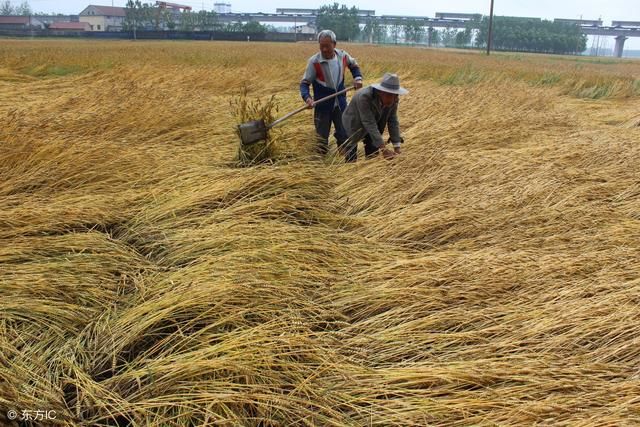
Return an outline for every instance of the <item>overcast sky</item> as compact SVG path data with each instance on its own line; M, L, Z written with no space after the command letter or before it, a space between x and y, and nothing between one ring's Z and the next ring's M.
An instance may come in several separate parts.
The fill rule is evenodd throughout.
M564 18L602 19L606 24L610 24L611 20L640 21L640 0L495 0L494 10L496 15L539 17L547 19ZM459 12L488 14L490 0L338 0L338 4L344 4L362 9L375 10L376 14L430 16L434 16L436 12ZM168 0L172 2L191 6L196 10L212 10L215 2L231 3L232 12L261 12L274 13L276 8L316 8L324 4L332 4L334 0L321 1L299 0L272 0L268 2L261 0L210 0L206 1L190 0ZM70 14L77 14L89 4L124 6L127 0L27 0L35 12L52 12ZM626 46L640 50L640 38L633 38L627 41ZM19 4L23 0L12 0L12 4ZM141 0L144 2L155 3L155 0Z

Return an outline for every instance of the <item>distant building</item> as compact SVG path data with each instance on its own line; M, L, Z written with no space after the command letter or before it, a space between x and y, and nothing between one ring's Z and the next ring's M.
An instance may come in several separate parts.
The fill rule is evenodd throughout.
M32 25L39 25L43 28L47 28L50 24L58 22L79 22L79 15L37 15L32 17Z
M73 22L78 23L79 19L78 15L33 15L29 16L0 16L0 29L21 30L25 30L29 29L36 30L42 30L50 27L51 24L61 22L68 23Z
M48 29L53 30L78 31L90 31L91 29L90 24L86 22L54 22L49 25Z
M294 27L294 31L298 33L299 34L312 35L316 35L316 28L308 25L299 25Z
M88 5L80 14L80 22L87 22L90 26L90 31L120 31L122 30L126 14L125 12L125 8L119 7Z
M162 1L156 1L156 6L158 6L161 10L165 10L169 11L175 15L180 15L181 11L185 11L192 12L192 6L184 5Z
M499 16L502 18L506 18L511 19L518 20L521 22L525 21L532 22L541 22L543 18L531 17L509 16Z
M0 17L0 29L17 30L24 29L28 29L30 25L30 17L26 16L9 16L5 15Z
M479 14L459 13L440 12L436 12L435 17L438 19L445 19L464 20L468 20L481 19L483 15Z
M231 13L231 6L233 6L229 3L225 3L217 2L215 3L214 4L214 11L217 13Z

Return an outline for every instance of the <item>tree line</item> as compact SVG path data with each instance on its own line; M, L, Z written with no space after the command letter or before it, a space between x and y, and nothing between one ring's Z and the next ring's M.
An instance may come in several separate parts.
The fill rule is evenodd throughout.
M348 41L360 41L378 43L424 43L430 45L441 45L455 47L474 46L480 48L486 46L489 26L488 17L484 17L467 22L464 29L438 29L427 27L418 20L406 20L399 24L394 21L384 22L384 20L371 18L361 27L357 8L334 3L318 8L316 25L318 30L331 29L335 32L339 40ZM494 17L492 41L495 49L515 51L566 54L576 54L585 51L587 43L587 37L577 25L534 19L511 17Z
M14 5L10 0L2 0L0 3L0 15L18 15L27 16L32 14L32 10L28 2L24 1L18 5Z
M587 36L583 33L579 25L545 20L536 20L524 18L498 16L494 18L492 41L493 49L500 50L562 54L578 54L587 49ZM484 17L479 22L471 23L478 28L476 44L479 48L487 46L489 24L488 17Z
M198 12L184 11L177 14L170 10L147 3L143 3L139 0L128 0L125 9L125 18L123 26L124 31L153 30L158 31L168 29L168 30L191 31L222 31L231 32L264 33L272 29L271 27L263 25L258 22L236 23L220 23L216 12L202 10Z
M456 29L436 29L432 27L425 27L420 21L414 20L406 20L403 24L399 24L391 22L386 23L377 19L372 19L367 22L363 26L352 40L375 43L395 43L426 44L430 46L436 46L441 45L449 47L461 47L470 46L472 41L473 33L472 28L467 28L462 30Z

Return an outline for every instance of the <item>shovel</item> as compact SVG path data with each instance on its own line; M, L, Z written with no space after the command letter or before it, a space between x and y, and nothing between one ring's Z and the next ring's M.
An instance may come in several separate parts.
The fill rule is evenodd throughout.
M304 105L269 124L265 124L264 120L255 120L238 125L239 132L242 143L245 146L254 144L267 139L267 134L268 130L289 118L302 111L311 108L307 105ZM356 87L352 86L313 102L312 107L316 106L318 104L334 98Z

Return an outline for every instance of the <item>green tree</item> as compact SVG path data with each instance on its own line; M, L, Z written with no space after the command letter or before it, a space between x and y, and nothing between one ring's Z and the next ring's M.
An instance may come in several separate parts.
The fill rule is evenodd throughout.
M432 27L429 27L427 33L427 42L428 46L437 46L440 42L440 32Z
M193 31L197 25L197 15L188 10L181 13L180 18L180 24L179 29L182 31Z
M151 29L155 27L155 16L156 18L158 8L151 4L147 3L143 3L140 12L140 23L142 29Z
M374 31L373 38L374 42L377 43L384 43L386 40L387 34L387 30L386 26L378 24Z
M338 40L355 40L360 31L359 23L358 10L356 7L349 8L345 5L335 4L322 6L318 9L316 23L317 29L320 31L325 29L329 29L335 32Z
M21 15L26 16L32 15L32 10L28 2L27 1L23 1L20 5L15 8L15 12L17 15Z
M385 40L387 31L385 25L381 24L379 20L371 18L366 21L364 28L360 32L360 39L365 42L374 43L383 43Z
M395 23L390 26L389 27L389 36L391 40L392 43L397 44L402 34L402 27L399 23Z
M242 31L248 33L266 33L268 28L264 25L263 25L256 21L251 21L247 23L242 27Z
M413 43L419 43L423 40L425 33L425 29L419 21L415 20L410 20L404 24L403 29L406 41Z
M242 22L234 22L232 23L228 23L223 29L224 31L229 32L242 32L243 30L243 26Z
M10 0L3 0L0 4L0 15L14 15L15 13L15 9Z
M175 30L175 29L177 25L174 18L174 14L164 9L162 13L163 24L167 29L171 31Z
M219 25L217 13L213 11L208 12L203 10L198 13L197 18L197 24L198 28L202 31L211 31L217 29Z
M494 17L494 24L492 46L498 50L522 51L544 53L567 54L577 54L582 52L586 49L587 37L578 25L555 22L544 20L510 17ZM476 42L477 47L485 47L487 43L488 29L488 17L483 17L481 21L477 21L478 31Z
M374 19L370 18L366 22L360 33L361 40L365 42L373 42L373 35L377 26L379 26L378 22Z
M160 31L162 28L163 19L162 18L162 11L163 9L158 8L154 8L153 19L153 29L156 31Z
M134 40L137 36L137 31L147 29L159 29L162 19L162 15L164 11L148 3L143 3L139 0L128 0L125 7L125 19L123 25L123 30L128 31L133 31Z
M137 31L139 28L141 17L142 4L141 4L140 0L128 0L125 7L125 18L123 24L123 30L128 31L133 31L133 38L137 40Z
M456 38L458 31L458 30L454 28L450 28L448 29L443 29L440 33L441 43L446 47L451 47L456 45Z
M251 21L244 24L241 22L236 22L228 24L223 30L229 32L252 33L252 34L257 33L265 33L269 30L267 26L263 25L256 21Z
M472 31L470 28L466 28L466 29L462 31L458 31L455 37L455 43L456 47L461 47L468 46L471 42L472 35Z

